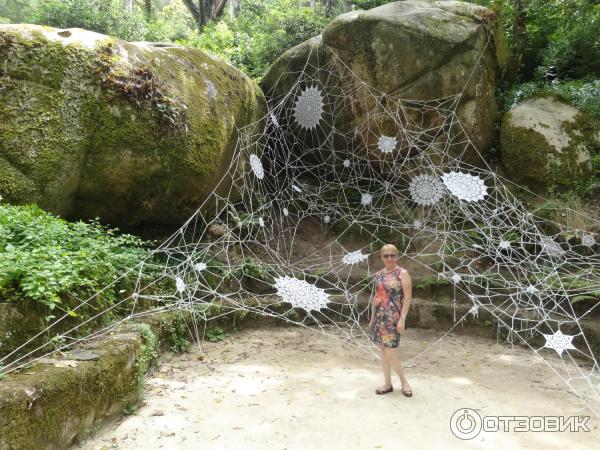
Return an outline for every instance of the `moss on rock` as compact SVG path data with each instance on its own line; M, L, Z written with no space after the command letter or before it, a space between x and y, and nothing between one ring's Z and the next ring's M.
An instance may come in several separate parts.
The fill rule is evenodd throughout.
M542 96L527 100L506 113L502 120L501 137L501 155L503 164L512 179L517 182L526 185L535 191L541 192L551 188L568 189L590 177L592 173L591 155L600 153L600 125L597 121L560 99L552 96Z
M59 33L57 29L30 25L0 25L0 59L7 62L0 67L0 113L4 119L0 125L0 156L16 170L0 172L0 193L12 202L36 201L47 210L71 217L92 218L97 216L114 225L136 225L144 223L177 224L187 219L203 201L222 177L231 160L237 137L237 129L255 122L265 114L266 106L263 95L254 82L233 67L199 50L177 47L154 46L146 43L129 43L95 33L74 29Z
M25 203L35 201L39 197L35 184L21 172L3 158L0 158L0 192L3 200L12 203Z
M503 119L501 131L502 153L503 160L506 168L511 177L521 183L523 183L535 190L540 190L545 187L547 171L546 167L547 161L547 155L553 151L550 145L545 142L544 137L540 133L530 129L515 127L511 127L510 122L511 118L510 113L506 113Z
M132 334L117 336L93 349L99 356L98 361L59 361L37 364L23 373L12 375L1 381L2 387L0 391L0 449L63 449L68 447L76 436L84 435L96 420L120 412L126 403L135 399L138 394L135 362L141 346L140 338Z
M47 325L44 321L43 307L33 302L0 302L0 359L23 345L33 336L45 329ZM15 353L20 356L25 353L34 350L28 346ZM38 345L44 344L45 342L38 342Z

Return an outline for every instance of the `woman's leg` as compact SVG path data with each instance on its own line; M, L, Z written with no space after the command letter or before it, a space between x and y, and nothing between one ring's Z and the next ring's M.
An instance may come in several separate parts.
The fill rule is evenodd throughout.
M389 366L391 366L398 375L402 384L402 389L405 391L411 391L411 388L407 380L403 369L402 364L396 353L396 348L391 348L385 347L384 349L385 357Z
M381 345L379 347L381 361L384 374L385 384L381 389L386 390L390 388L392 384L391 379L391 368L390 364L386 355L385 347Z

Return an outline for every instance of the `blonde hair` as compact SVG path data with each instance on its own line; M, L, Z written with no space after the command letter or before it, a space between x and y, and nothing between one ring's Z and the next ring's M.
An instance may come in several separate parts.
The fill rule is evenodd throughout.
M380 255L383 255L385 250L388 249L389 249L393 250L397 255L399 252L395 245L391 244L386 244L382 246L380 250Z

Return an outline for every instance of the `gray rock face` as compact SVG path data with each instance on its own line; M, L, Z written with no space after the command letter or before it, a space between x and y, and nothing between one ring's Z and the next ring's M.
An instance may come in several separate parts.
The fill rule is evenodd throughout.
M0 196L12 203L36 202L44 209L61 215L79 218L99 217L113 225L137 225L146 223L181 224L200 206L228 168L237 138L236 129L257 121L267 112L264 97L256 84L235 68L202 51L180 47L126 42L100 34L78 29L63 30L33 25L0 25L0 177Z
M501 141L501 155L503 164L509 174L516 182L524 184L537 191L542 191L553 185L559 188L567 188L588 178L592 172L591 153L600 151L600 124L574 107L554 97L541 97L527 100L506 113L502 120Z
M356 11L341 15L329 24L322 34L284 53L272 66L262 82L264 93L278 99L291 89L298 80L296 74L306 66L309 70L332 63L334 67L344 66L374 89L370 92L357 90L350 79L339 79L318 74L303 83L318 85L325 92L336 94L335 89L338 85L346 92L354 93L343 108L339 108L333 113L335 125L340 130L361 129L366 121L377 115L385 115L385 105L376 105L371 97L374 91L405 99L431 100L463 94L456 110L469 136L483 154L488 148L492 139L493 125L497 115L495 96L495 79L506 63L506 47L497 21L491 10L464 2L407 0L388 4L368 11ZM436 127L439 117L426 116L421 128ZM379 129L388 136L394 132L392 124L378 123ZM447 103L443 108L454 107Z

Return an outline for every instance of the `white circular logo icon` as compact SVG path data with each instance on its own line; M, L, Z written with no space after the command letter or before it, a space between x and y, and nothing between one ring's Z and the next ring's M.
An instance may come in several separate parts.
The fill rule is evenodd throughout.
M468 440L472 439L478 435L482 428L482 421L480 415L472 409L468 408L462 408L456 411L455 411L450 420L450 428L453 434L457 437L464 440Z

